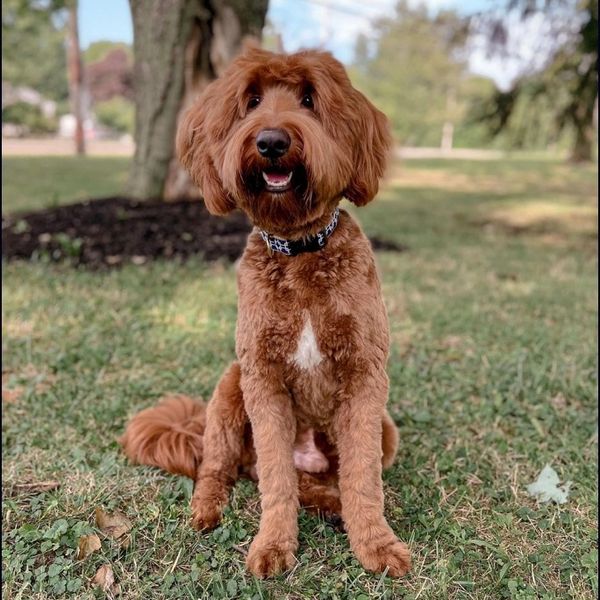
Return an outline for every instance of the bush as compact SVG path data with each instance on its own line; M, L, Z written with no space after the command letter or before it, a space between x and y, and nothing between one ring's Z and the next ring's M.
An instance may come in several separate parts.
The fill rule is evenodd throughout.
M58 126L57 120L54 118L49 118L44 115L39 107L25 102L20 101L2 109L2 123L8 123L22 126L27 133L39 134L56 133Z
M96 104L94 108L96 116L99 122L106 127L122 133L128 133L133 134L135 113L134 106L132 102L121 97L116 97Z

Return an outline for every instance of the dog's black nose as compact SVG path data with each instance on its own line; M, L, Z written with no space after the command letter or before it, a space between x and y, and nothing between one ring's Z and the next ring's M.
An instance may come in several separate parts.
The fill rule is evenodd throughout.
M289 148L291 143L291 140L288 134L282 129L264 129L258 133L256 140L256 144L259 152L263 157L272 159L279 158L285 154Z

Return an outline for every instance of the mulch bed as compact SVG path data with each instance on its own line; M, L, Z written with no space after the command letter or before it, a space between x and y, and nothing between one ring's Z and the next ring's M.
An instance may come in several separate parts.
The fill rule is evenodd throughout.
M174 202L152 201L142 202L120 197L109 198L88 200L80 203L33 212L2 216L2 256L4 260L25 259L37 259L81 265L94 269L116 267L129 262L140 264L157 259L183 260L198 255L209 261L222 258L233 262L242 254L251 225L244 214L236 212L224 218L210 215L201 201L185 200ZM404 247L386 240L370 238L375 250L402 251Z

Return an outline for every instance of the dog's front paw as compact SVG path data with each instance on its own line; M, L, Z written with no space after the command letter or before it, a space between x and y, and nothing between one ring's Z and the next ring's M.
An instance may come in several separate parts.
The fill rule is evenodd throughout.
M411 567L411 560L410 551L408 547L393 536L386 537L369 543L356 544L355 551L357 557L365 569L375 572L382 572L388 567L387 574L392 577L401 577L407 573Z
M221 521L222 515L221 507L217 504L201 504L192 500L191 510L192 508L192 516L191 523L193 528L199 531L207 531L216 528Z
M227 503L227 490L209 479L199 481L191 501L192 525L195 529L201 531L214 529L220 522L222 518L223 510Z
M257 536L251 544L248 555L246 559L246 566L247 570L257 577L261 578L273 576L291 568L295 562L294 554L297 544L290 542L269 542L265 543Z

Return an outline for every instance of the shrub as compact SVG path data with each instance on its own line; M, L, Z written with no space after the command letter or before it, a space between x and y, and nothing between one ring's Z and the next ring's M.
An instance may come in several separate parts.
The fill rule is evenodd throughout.
M56 118L49 118L44 115L39 107L25 102L21 101L3 108L2 111L2 122L23 126L28 133L40 134L53 133L57 131L58 125Z
M94 108L97 119L102 125L119 132L133 134L135 113L134 106L132 102L121 97L115 97L111 99L96 104Z

